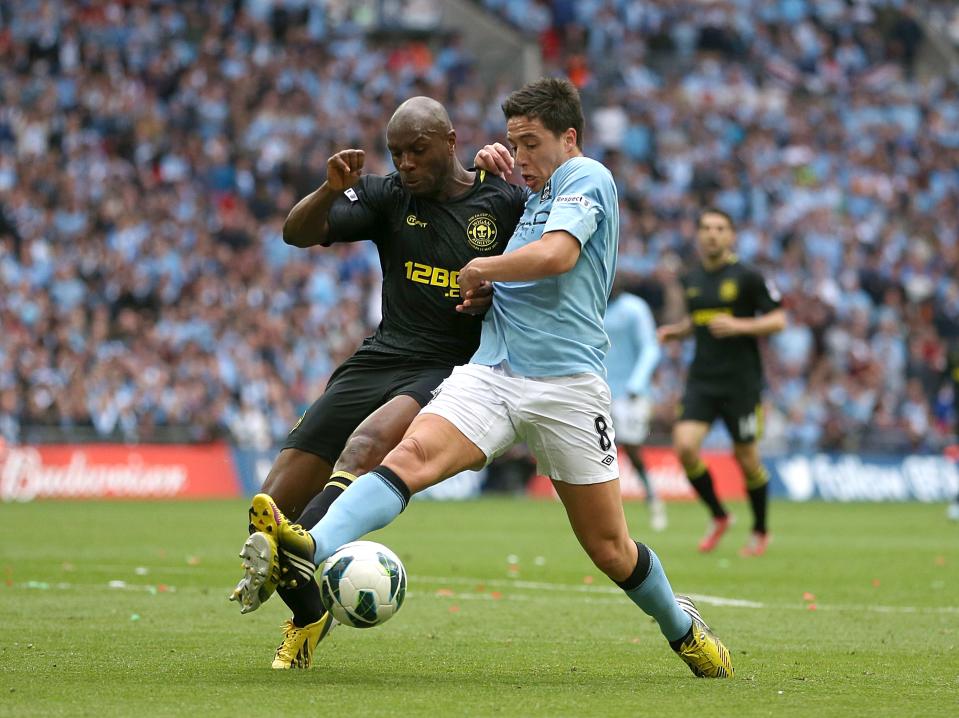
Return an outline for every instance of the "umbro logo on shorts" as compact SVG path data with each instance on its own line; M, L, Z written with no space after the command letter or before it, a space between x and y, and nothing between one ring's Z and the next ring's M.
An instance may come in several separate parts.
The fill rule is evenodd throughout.
M609 466L612 464L615 459L616 458L612 455L607 455L602 461L603 465Z

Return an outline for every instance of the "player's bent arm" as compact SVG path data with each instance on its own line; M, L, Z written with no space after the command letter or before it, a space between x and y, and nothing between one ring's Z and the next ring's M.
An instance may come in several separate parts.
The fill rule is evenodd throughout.
M759 337L776 333L785 329L787 322L786 310L780 308L756 317L742 319L741 333Z
M459 276L459 284L464 292L478 287L482 281L531 281L566 273L574 267L580 255L581 247L579 240L571 234L562 230L557 230L546 233L539 239L513 252L498 256L475 258L463 267Z
M693 331L693 327L691 319L688 315L678 322L661 326L657 330L657 337L660 342L679 340L691 335Z
M285 243L303 248L326 243L329 232L328 216L333 203L340 193L332 190L325 181L319 188L302 199L293 207L283 225L283 238Z

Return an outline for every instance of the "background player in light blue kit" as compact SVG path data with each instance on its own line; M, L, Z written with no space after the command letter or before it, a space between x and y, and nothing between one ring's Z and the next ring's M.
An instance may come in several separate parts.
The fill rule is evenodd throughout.
M702 620L690 598L675 596L656 553L630 537L622 505L604 361L609 342L602 323L615 269L619 232L619 211L615 183L606 167L582 155L583 118L578 93L567 80L543 79L510 94L503 106L516 163L530 192L523 215L502 256L472 259L460 272L459 281L464 297L487 281L495 282L494 303L483 324L480 345L469 364L455 368L433 399L414 420L401 443L375 469L357 479L309 532L289 523L267 494L253 499L253 510L270 521L262 532L272 543L253 573L275 578L279 547L313 569L341 546L389 523L403 511L412 495L462 470L483 465L518 441L526 442L563 503L575 535L595 565L621 587L635 604L656 620L664 637L697 676L732 677L730 653Z
M646 490L646 499L650 512L651 528L655 531L665 530L667 524L665 505L657 496L648 475L641 453L641 446L648 436L652 409L650 386L653 373L661 357L661 348L657 338L655 321L648 305L642 298L624 291L622 275L617 273L605 317L605 328L611 345L606 357L607 380L612 396L612 416L618 445L624 449Z

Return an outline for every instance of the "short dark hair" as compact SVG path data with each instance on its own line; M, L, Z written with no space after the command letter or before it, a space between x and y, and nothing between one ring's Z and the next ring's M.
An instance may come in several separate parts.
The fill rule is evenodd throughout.
M697 227L701 223L704 216L710 214L718 215L724 218L729 225L731 230L736 231L735 223L732 218L727 212L715 207L707 207L700 212L697 221Z
M584 118L578 89L568 80L560 78L543 78L527 84L522 88L511 93L502 104L502 109L507 120L514 117L525 116L531 119L539 119L544 127L558 136L571 128L576 131L576 144L581 150L583 145Z

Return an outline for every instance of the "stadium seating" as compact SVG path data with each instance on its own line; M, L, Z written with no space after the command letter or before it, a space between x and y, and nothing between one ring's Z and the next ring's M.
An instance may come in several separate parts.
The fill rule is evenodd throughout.
M225 437L246 446L271 447L378 319L378 261L372 245L298 251L281 242L282 221L295 201L321 183L327 155L346 146L364 147L373 173L392 169L382 133L398 101L414 94L432 94L450 107L463 159L504 132L499 102L508 86L484 87L469 69L479 63L448 36L381 35L333 2L54 3L31 0L4 5L0 43L0 436L12 443L58 439L196 440ZM662 320L676 314L676 276L694 256L691 239L697 209L714 203L737 219L740 255L776 279L793 324L768 343L767 443L787 449L936 449L948 442L955 412L944 356L959 337L959 117L956 84L917 60L920 39L898 2L819 0L671 2L485 0L485 5L536 36L548 72L567 74L580 86L587 109L587 152L607 163L619 183L622 206L621 263ZM672 346L656 375L656 417L660 436L671 420L688 351Z

